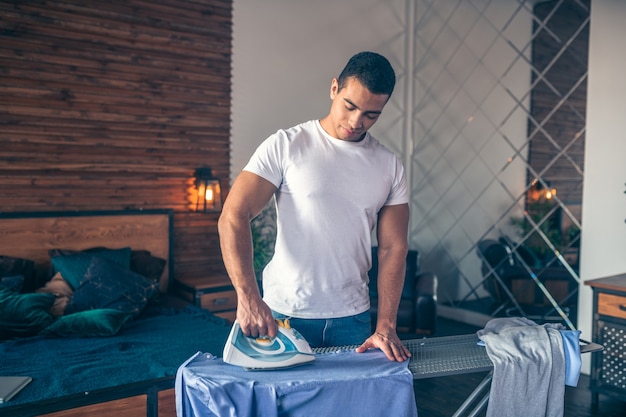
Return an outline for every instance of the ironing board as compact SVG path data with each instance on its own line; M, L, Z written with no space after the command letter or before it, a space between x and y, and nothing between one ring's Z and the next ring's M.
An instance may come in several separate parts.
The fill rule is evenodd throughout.
M475 416L486 407L489 397L489 389L493 374L493 365L484 347L478 345L479 339L475 334L403 340L403 343L412 354L408 366L413 375L413 379L421 379L470 373L489 372L476 388L466 399L452 417L458 417L469 411L468 416ZM581 340L581 354L603 350L603 345ZM355 349L358 345L338 347L314 348L313 351L318 354ZM469 410L473 404L474 408Z
M176 379L176 408L178 417L257 416L269 417L288 416L296 417L325 416L358 417L373 415L379 416L418 417L412 376L405 363L389 361L381 350L372 350L362 354L351 351L345 351L316 355L315 360L304 365L283 369L247 371L240 367L225 363L222 359L207 353L197 353L179 368Z
M480 372L489 372L485 377L452 416L457 417L464 415L476 416L486 407L489 397L493 366L484 347L478 345L479 340L476 334L403 340L412 355L405 371L409 380L438 377ZM281 383L291 392L299 395L293 381L309 381L298 386L311 386L311 382L315 379L313 386L323 387L306 366L298 367L285 371L250 372L222 363L220 359L198 353L179 368L177 375L176 390L177 409L184 404L202 404L186 414L180 411L179 415L191 415L201 417L212 415L205 407L208 402L207 391L211 386L219 391L226 380L231 387L233 381L243 381L245 385L251 381ZM343 376L359 368L358 362L372 360L372 364L360 363L361 370L369 371L377 367L381 367L380 377L393 378L393 384L386 382L376 389L393 385L395 391L387 397L405 395L393 403L414 403L413 388L402 382L403 374L398 363L388 361L381 352L375 352L371 355L355 354L346 351L354 350L358 345L336 347L314 348L313 352L320 356L316 362L316 366L323 366L319 375L334 378L331 372ZM602 345L581 341L581 353L598 351L603 349ZM300 405L318 407L305 398ZM327 398L332 399L353 397L331 394ZM259 389L268 386L261 384L251 384ZM296 404L292 399L282 405ZM354 386L353 382L348 381L346 386ZM369 376L360 380L370 381ZM370 398L360 394L358 398ZM348 364L347 359L357 362ZM351 356L341 358L343 354ZM306 415L312 415L308 409ZM408 414L412 414L413 410L408 410ZM270 400L275 396L269 395Z

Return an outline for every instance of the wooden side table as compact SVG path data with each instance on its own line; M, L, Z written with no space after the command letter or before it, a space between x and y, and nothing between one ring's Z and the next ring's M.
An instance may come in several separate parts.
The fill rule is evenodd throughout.
M200 307L207 309L216 315L226 319L232 323L236 317L237 298L236 293L227 275L218 275L216 276L198 277L178 278L174 280L174 293Z
M585 285L591 286L594 294L593 305L593 341L604 346L604 350L594 356L592 360L590 388L593 394L592 402L597 403L599 393L615 396L622 399L626 399L626 273L609 277L585 281Z

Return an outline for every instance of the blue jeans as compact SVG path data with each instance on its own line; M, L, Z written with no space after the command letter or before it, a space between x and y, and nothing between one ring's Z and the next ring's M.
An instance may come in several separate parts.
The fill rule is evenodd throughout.
M281 319L289 318L291 326L297 330L307 341L312 348L323 347L341 346L362 344L371 334L371 319L369 311L352 316L328 319L309 319L293 318L277 312L272 311L274 318Z

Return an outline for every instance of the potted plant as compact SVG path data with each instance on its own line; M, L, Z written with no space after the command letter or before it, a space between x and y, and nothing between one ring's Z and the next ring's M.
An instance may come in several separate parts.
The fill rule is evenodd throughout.
M543 190L539 187L539 191L533 195L533 188L529 192L529 198L527 199L525 216L511 218L510 223L517 228L519 238L523 239L522 243L536 257L540 264L535 266L548 265L555 254L544 240L544 235L560 253L578 244L580 232L579 228L573 224L566 227L562 224L562 212L556 201L552 198L556 190ZM533 224L537 225L537 230Z
M251 221L251 226L254 256L253 261L254 268L257 279L260 282L262 278L262 271L271 259L274 253L274 247L276 235L276 213L273 201L270 201L257 217Z

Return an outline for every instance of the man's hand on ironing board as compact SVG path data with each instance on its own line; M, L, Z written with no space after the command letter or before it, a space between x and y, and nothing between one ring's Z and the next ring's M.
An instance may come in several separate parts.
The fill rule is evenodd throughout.
M253 297L250 299L243 299L240 297L239 299L236 318L244 335L251 337L268 337L272 338L276 337L278 332L276 323L272 315L271 310L260 297Z
M403 344L395 331L389 331L383 332L377 330L374 334L367 339L363 344L356 349L356 353L361 353L371 348L378 348L382 350L390 361L395 361L402 362L408 359L412 355L409 351Z

